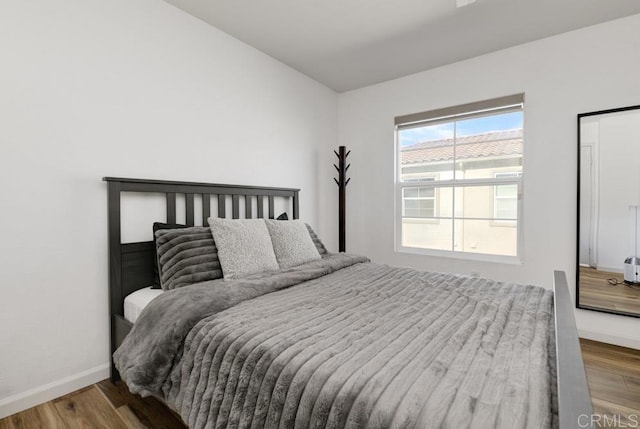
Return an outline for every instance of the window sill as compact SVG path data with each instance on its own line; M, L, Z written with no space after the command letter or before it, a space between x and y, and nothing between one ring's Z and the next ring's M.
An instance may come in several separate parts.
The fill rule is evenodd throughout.
M431 256L454 259L495 263L511 265L522 265L523 261L519 256L496 255L465 252L449 251L445 250L427 249L415 247L401 246L397 245L395 249L395 253L414 254L426 256Z
M403 223L412 224L440 224L440 218L431 218L423 217L425 218L411 217L403 217L402 219Z

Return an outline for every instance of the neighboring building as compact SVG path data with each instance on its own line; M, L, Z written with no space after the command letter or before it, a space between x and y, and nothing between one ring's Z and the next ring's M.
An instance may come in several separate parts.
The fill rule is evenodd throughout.
M403 246L433 249L451 250L452 239L455 250L475 253L509 255L517 255L518 184L505 184L492 186L467 186L454 188L450 186L424 186L404 189L402 213L403 219ZM522 128L457 138L455 148L452 139L433 140L401 148L401 172L404 182L421 181L446 181L454 178L454 171L457 179L488 179L502 177L516 177L522 175L522 149L523 145ZM452 213L455 199L456 214ZM456 222L455 230L451 222ZM454 149L456 162L454 167ZM456 217L465 217L464 221Z

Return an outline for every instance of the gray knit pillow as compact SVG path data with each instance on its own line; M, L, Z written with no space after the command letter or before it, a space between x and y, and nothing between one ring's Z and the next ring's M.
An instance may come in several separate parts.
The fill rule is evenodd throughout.
M218 254L224 278L237 278L261 272L279 269L269 233L263 219L238 219L234 220L215 218L209 218L208 221L218 250Z
M329 253L320 239L314 231L309 224L305 224L310 236L316 247L318 252L322 258L329 256ZM289 220L288 213L284 212L278 216L275 220Z
M306 226L302 221L296 220L287 221L275 220L265 220L273 244L273 248L280 268L287 268L299 265L315 260L322 259L314 243Z
M305 225L312 240L318 252L321 256L323 258L329 255L329 253L320 239L314 231L309 224L305 224Z
M223 277L217 250L210 229L206 227L191 227L182 229L157 230L155 233L161 289L168 290L210 280L218 279Z

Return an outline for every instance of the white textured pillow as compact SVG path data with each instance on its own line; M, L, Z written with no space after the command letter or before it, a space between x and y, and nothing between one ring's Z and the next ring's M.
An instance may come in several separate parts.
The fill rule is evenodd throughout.
M214 218L207 219L218 251L218 255L224 278L236 278L260 272L279 269L269 233L263 219L250 219L234 220Z
M287 268L299 265L315 260L322 259L312 239L306 226L302 221L296 220L287 221L271 220L265 220L273 244L273 248L280 268Z

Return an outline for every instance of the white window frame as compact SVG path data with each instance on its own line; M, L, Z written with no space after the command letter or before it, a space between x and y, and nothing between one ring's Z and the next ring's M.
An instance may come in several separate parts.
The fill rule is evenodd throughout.
M524 164L522 170L522 174L516 177L496 177L485 179L462 179L427 181L416 179L401 181L401 174L402 169L400 151L399 131L405 128L413 126L423 126L427 123L450 122L476 117L504 113L508 111L524 111L524 94L511 96L427 112L403 116L395 118L394 165L395 180L394 199L395 210L394 231L395 252L415 254L510 264L522 264L523 234L523 196ZM475 253L455 250L442 250L403 246L402 241L403 207L403 188L416 187L434 186L436 194L439 188L452 187L455 191L455 187L482 186L495 186L501 184L516 184L518 199L518 221L505 221L514 223L517 230L517 245L516 256ZM468 219L453 216L446 219ZM436 214L435 221L442 219ZM522 158L524 163L524 152Z
M437 174L429 177L423 177L418 181L423 185L418 187L418 189L425 188L433 188L434 192L433 197L408 197L404 196L404 191L400 191L402 192L401 201L402 199L402 214L403 218L407 219L411 219L420 222L437 222L438 212L438 188L434 187L433 185L437 179ZM434 210L433 216L405 216L406 208L405 204L407 200L433 200ZM402 189L407 189L411 187L405 187ZM425 186L425 184L429 184L429 186Z
M513 219L503 219L498 216L498 199L513 199L514 197L498 197L498 191L497 187L501 185L495 185L493 191L493 219L492 224L495 226L502 226L517 227L517 220ZM522 171L501 171L499 172L494 172L493 174L495 178L505 177L512 178L518 178L522 176ZM521 199L519 189L517 189L515 198L516 202Z

